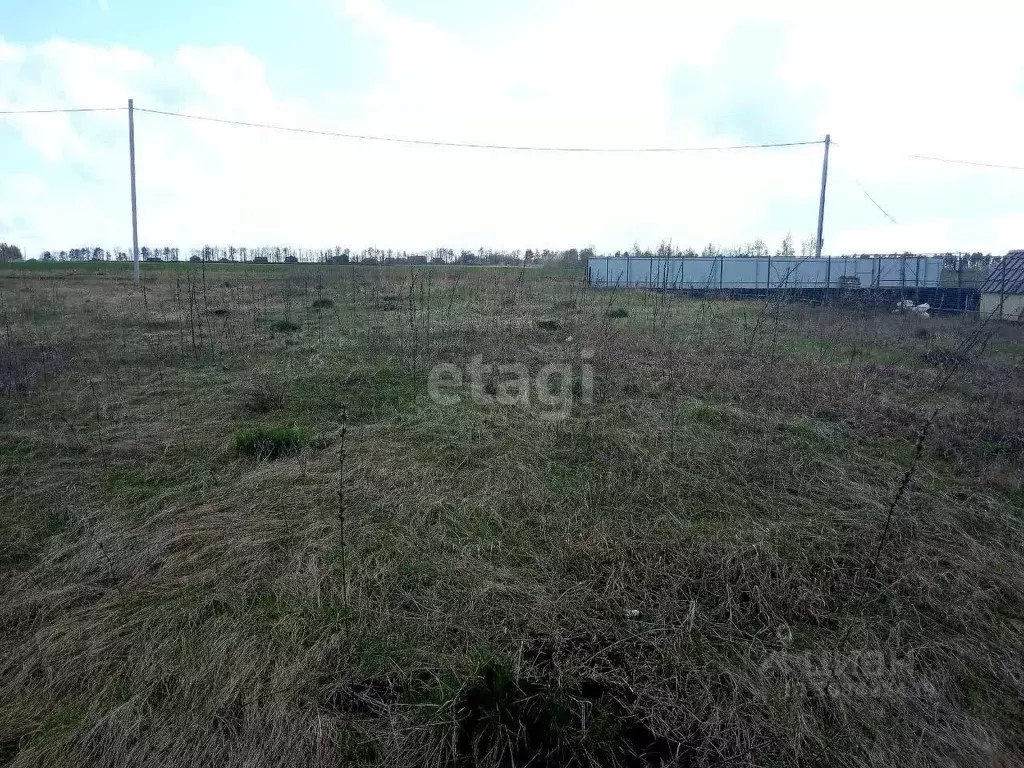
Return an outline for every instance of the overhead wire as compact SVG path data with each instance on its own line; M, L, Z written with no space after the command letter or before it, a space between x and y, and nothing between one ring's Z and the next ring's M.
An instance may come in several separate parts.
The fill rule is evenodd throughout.
M882 150L887 154L893 156L906 157L912 159L943 163L988 168L1020 171L1024 171L1024 166L1003 163L987 162L957 159L925 154L904 152L896 150ZM840 145L837 141L833 140L831 143L832 147ZM848 146L845 141L841 144L844 148Z
M387 142L412 145L529 152L600 153L638 153L711 152L782 148L824 144L822 139L815 140L706 146L603 147L523 145L420 139L406 137L352 133L322 129L307 128L255 121L249 121L141 107L135 107L136 112L175 117L191 120L292 133L314 135L356 140ZM127 106L110 107L83 107L0 110L0 115L11 116L22 115L115 112L127 111ZM1024 166L1009 164L958 159L918 153L905 153L908 158L933 162L1007 170L1024 171ZM888 218L893 219L866 191L857 181L869 198ZM832 146L837 146L840 142L832 141Z
M776 148L822 144L823 140L694 147L589 147L567 146L514 145L418 139L403 137L348 133L321 129L315 129L180 113L176 112L136 107L136 112L177 117L192 120L294 133L315 135L349 139L444 147L530 152L595 153L647 153L702 152Z
M856 176L852 176L853 179L868 200L893 224L898 224L894 217L875 200L860 180Z
M517 145L420 139L405 137L351 133L322 129L307 128L192 114L141 107L135 107L136 112L175 117L191 120L293 133L325 136L348 139L443 147L533 152L600 153L653 153L730 151L781 148L818 145L825 143L821 139L804 141L755 143L727 145L675 147L669 146L641 147L596 147L574 146ZM110 107L83 107L0 110L0 115L9 116L24 115L114 112L127 111L127 106ZM906 153L905 157L932 162L1007 170L1024 171L1024 166L1009 164L958 159L918 153ZM892 218L868 195L869 199L888 217ZM832 146L837 146L840 142L832 141Z
M1024 166L963 160L946 158L936 156L917 154L909 154L908 156L915 159L952 164L1009 170L1024 171Z
M54 108L32 109L4 110L0 110L0 115L29 115L36 114L77 113L104 112L126 111L128 107L94 107L90 108Z

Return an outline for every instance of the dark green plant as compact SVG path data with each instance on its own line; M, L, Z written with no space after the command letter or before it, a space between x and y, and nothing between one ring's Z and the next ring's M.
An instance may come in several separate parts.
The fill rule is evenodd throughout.
M284 333L291 333L301 330L302 325L286 317L275 321L271 325L272 329Z
M235 436L236 452L240 455L247 455L262 459L271 460L296 454L300 451L305 439L301 431L293 427L270 427L260 426L239 430Z

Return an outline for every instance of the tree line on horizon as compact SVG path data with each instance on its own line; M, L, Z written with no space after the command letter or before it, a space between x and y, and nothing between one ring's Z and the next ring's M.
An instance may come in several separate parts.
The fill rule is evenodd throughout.
M475 251L464 249L440 248L424 251L410 251L370 247L358 250L336 246L318 249L283 246L263 246L257 247L209 245L188 249L184 257L181 248L140 246L140 259L148 262L295 263L386 265L479 265L490 266L547 265L571 267L581 265L591 258L618 257L653 258L734 258L744 257L813 258L815 253L813 237L802 241L798 250L788 234L773 252L761 238L745 245L722 247L710 243L699 252L691 248L681 249L669 240L664 241L655 249L643 249L635 244L632 249L599 254L593 247L562 249L489 249L482 247ZM106 249L98 247L80 247L58 251L45 251L40 255L43 261L75 262L96 261L132 261L131 253L122 249ZM986 269L1001 257L979 252L948 252L943 254L948 269ZM0 244L0 263L23 260L23 254L16 245ZM911 252L885 254L846 254L854 257L917 256Z
M23 260L23 255L19 247L12 244L0 243L0 263L5 263L19 261Z

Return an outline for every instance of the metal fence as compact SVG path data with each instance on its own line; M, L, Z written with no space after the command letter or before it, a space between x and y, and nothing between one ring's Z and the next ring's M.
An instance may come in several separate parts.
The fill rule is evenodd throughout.
M914 256L861 258L857 257L793 258L771 257L665 257L617 256L590 259L587 264L588 284L597 287L647 288L673 290L744 290L856 288L914 289L939 287L944 261L942 257Z

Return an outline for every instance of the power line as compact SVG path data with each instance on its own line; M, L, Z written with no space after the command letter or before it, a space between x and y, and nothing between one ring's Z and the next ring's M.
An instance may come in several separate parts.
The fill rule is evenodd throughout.
M657 153L725 151L794 147L822 144L823 140L795 141L695 147L576 147L558 146L512 145L415 139L400 137L357 134L214 117L143 108L139 107L134 111L237 126L266 129L276 131L350 139L430 146L517 151L585 153ZM0 115L60 114L112 112L125 111L126 107L94 107L90 108L53 108L10 110L0 110ZM1009 170L1024 171L1024 166L956 159L924 154L908 153L907 158L951 164ZM892 219L866 192L861 184L862 189L871 201L888 217ZM832 141L832 145L837 146L839 142Z
M855 182L860 188L863 193L872 204L885 216L894 224L899 224L875 199L874 199L859 179L855 175L853 178Z
M898 223L892 215L878 203L858 177L853 173L848 171L838 164L835 170L852 179L867 199L894 225ZM834 146L838 143L833 141L831 146Z
M35 114L76 113L105 112L124 111L127 107L99 107L95 108L56 108L40 109L8 110L0 111L0 115L28 115Z
M1024 171L1024 166L1020 166L1008 164L983 162L964 160L930 155L910 153L904 153L894 150L889 150L888 153L894 156L903 156L914 159L960 165L1011 170ZM838 146L840 142L832 141L832 147ZM842 146L846 146L845 142Z
M650 153L722 151L790 147L823 144L822 140L721 146L695 147L572 147L521 145L508 145L414 139L409 138L346 133L326 130L304 128L195 115L137 107L134 111L230 125L273 130L284 132L316 135L348 139L386 142L415 145L515 151L583 153Z
M980 162L963 160L946 158L928 155L914 154L910 154L909 157L916 159L954 164L983 167L1022 171L1024 171L1024 166L1017 166L1004 164Z

